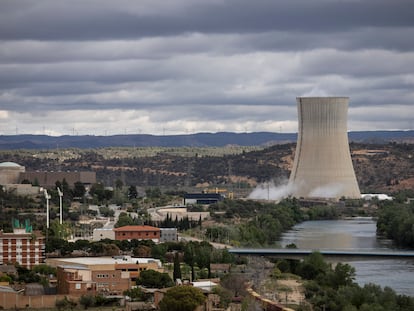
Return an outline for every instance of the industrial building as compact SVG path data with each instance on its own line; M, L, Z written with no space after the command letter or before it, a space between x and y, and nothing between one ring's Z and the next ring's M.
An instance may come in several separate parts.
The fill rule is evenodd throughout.
M80 182L86 186L96 183L96 172L90 171L55 171L57 172L49 171L26 171L25 167L13 162L2 162L0 165L0 185L4 186L8 189L15 189L20 194L35 194L38 189L36 188L30 190L30 184L44 187L55 187L56 182L66 180L69 186L73 187L76 182ZM29 183L29 184L22 184L22 182Z
M42 171L44 172L36 171L32 171L30 172L25 172L20 174L19 179L19 183L25 180L30 182L30 183L39 185L43 187L54 187L57 181L62 181L65 179L69 186L73 187L76 182L80 182L87 186L96 183L96 172L88 171L64 171L50 172Z
M342 197L351 198L360 198L361 196L352 163L349 147L347 131L347 123L348 97L298 97L297 103L299 126L294 162L289 181L292 189L292 195L299 198L331 198L338 199Z
M0 185L15 184L17 184L19 180L20 175L25 172L25 167L13 162L4 162L0 163Z
M184 203L183 201L184 206L191 204L198 204L205 205L217 203L225 198L219 193L188 193L184 195Z

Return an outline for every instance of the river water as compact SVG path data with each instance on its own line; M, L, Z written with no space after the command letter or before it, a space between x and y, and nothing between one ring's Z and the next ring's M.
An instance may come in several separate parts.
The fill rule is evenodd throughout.
M296 244L298 248L311 249L348 249L382 250L393 248L389 241L377 239L376 234L376 222L370 218L355 218L347 220L306 221L295 226L283 235L280 242L281 246L284 247L288 244L292 243ZM386 286L390 287L400 294L414 296L414 260L406 259L394 259L390 260L375 260L353 261L347 262L356 269L356 282L361 285L372 283L385 287Z

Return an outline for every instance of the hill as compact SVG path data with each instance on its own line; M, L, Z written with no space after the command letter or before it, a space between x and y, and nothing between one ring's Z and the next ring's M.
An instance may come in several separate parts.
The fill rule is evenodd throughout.
M274 133L268 132L240 133L221 132L217 133L202 133L183 135L160 136L144 134L128 135L98 136L67 136L27 135L0 135L0 150L33 149L79 148L130 147L221 147L230 145L245 146L261 146L286 143L291 142L296 142L297 137L297 133ZM414 142L414 131L373 131L349 132L349 141L376 143L384 143L392 141L401 142Z
M197 147L142 147L138 148L116 147L93 149L15 150L0 151L0 162L9 161L16 162L26 167L26 171L80 171L91 170L96 171L98 181L113 187L118 179L125 185L136 185L143 188L154 187L176 190L199 191L207 187L216 187L232 189L243 193L249 193L257 184L271 180L282 181L289 177L295 150L295 142L264 147L257 146ZM397 190L414 188L414 144L400 143L372 144L352 142L350 146L354 166L360 188L363 193L380 192L390 193Z

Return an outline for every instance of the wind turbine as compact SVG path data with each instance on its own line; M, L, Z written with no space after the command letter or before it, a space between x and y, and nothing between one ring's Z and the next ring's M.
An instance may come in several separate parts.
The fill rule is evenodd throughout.
M64 223L63 222L62 207L62 202L63 192L59 189L61 188L57 187L60 203L60 224Z

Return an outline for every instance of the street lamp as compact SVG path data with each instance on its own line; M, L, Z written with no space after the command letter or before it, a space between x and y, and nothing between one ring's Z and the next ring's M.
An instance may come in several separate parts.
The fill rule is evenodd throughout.
M49 223L50 225L49 216L49 201L51 198L52 197L48 194L47 189L45 189L43 190L46 201L46 206L47 222L47 229L49 229Z
M60 202L60 224L64 223L63 222L62 209L62 201L63 193L58 186L57 188L60 201L59 204Z

